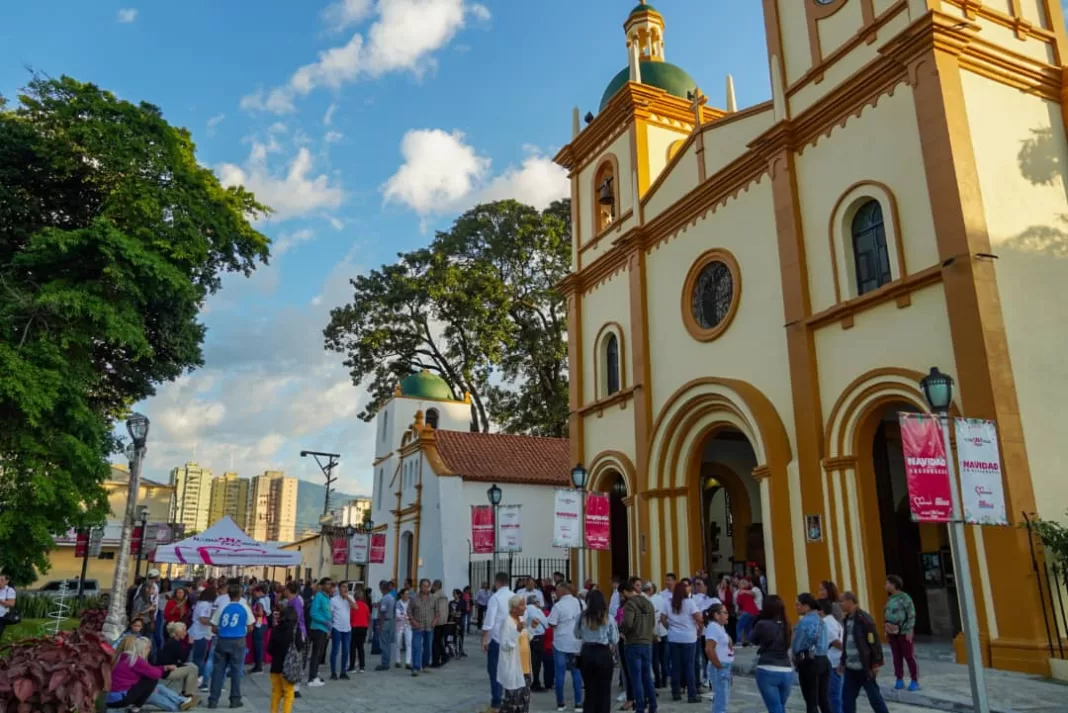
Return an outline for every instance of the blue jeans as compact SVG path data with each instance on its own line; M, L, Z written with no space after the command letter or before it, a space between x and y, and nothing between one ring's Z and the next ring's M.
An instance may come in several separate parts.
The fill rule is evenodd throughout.
M842 697L842 713L856 713L856 703L860 690L863 689L867 695L869 702L874 713L888 713L888 709L877 682L874 676L869 676L866 672L846 669L843 676Z
M842 713L842 702L843 677L833 666L830 673L829 690L829 697L832 713Z
M230 698L232 702L239 701L241 697L240 684L243 672L243 666L246 653L245 638L217 638L215 642L214 667L209 698L209 704L218 702L222 692L223 680L228 674L230 678Z
M653 648L651 644L640 645L630 644L625 647L626 666L637 713L645 713L646 709L653 711L657 710L657 702L652 673L652 662Z
M341 653L341 666L340 673L343 674L347 671L349 653L351 646L351 630L343 632L336 629L332 629L331 634L331 651L330 658L331 672L334 676L338 674L337 663L338 654Z
M753 615L744 612L737 618L737 640L742 643L747 642L750 634L755 623L756 619Z
M757 667L756 672L756 680L757 686L768 712L769 713L783 713L794 682L794 675L793 671L787 672L771 671Z
M671 661L671 681L672 695L674 699L680 698L682 685L686 684L688 700L698 700L695 676L695 666L694 662L696 649L696 643L682 643L668 642Z
M392 620L388 620L380 625L377 639L379 644L381 655L380 667L389 669L392 664L392 649L394 637L394 628Z
M575 655L559 651L554 646L553 653L555 672L555 688L558 707L564 706L564 689L566 673L570 671L572 679L573 690L575 707L579 707L582 701L583 683L580 670L575 664Z
M207 654L210 647L211 639L199 639L194 642L191 655L192 661L198 668L198 675L202 677L205 684L210 680L210 675L211 671L207 667Z
M658 688L666 684L670 675L670 658L668 654L668 646L666 638L663 638L654 645L654 674Z
M433 641L433 630L413 630L412 635L412 671L419 671L428 668L430 663Z
M732 663L724 663L720 669L710 667L710 680L714 693L713 713L726 713L730 699L732 679Z
M252 633L253 660L255 669L261 669L264 661L264 642L266 631L266 626L254 627Z
M497 680L497 672L500 653L500 647L499 643L491 639L488 646L487 655L487 670L490 678L491 688L491 708L498 711L501 707L503 702L503 687Z
M178 711L184 698L169 688L161 682L157 684L146 704L160 708L165 711Z

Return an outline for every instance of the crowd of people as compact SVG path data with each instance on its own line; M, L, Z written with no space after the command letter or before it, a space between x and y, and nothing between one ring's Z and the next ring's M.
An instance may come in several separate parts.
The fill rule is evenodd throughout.
M227 681L230 707L241 707L241 678L270 669L273 713L289 713L302 685L315 689L365 671L367 642L380 657L376 672L405 668L413 678L465 656L464 641L473 626L481 630L490 683L490 713L528 713L532 694L554 691L558 711L568 711L568 697L575 713L607 713L613 706L612 684L618 681L621 710L653 713L666 688L673 701L701 702L701 690L713 692L713 713L725 713L730 700L735 647L756 646L755 681L769 713L783 713L797 677L808 713L854 713L861 690L876 713L887 713L876 676L883 663L881 633L851 592L840 593L833 582L822 582L816 594L803 593L795 600L796 624L781 597L767 593L767 579L756 568L746 576L726 576L714 582L703 571L682 580L669 572L661 586L635 576L603 588L588 580L579 588L558 572L550 579L521 578L514 583L503 572L474 592L469 587L447 594L441 581L379 582L376 593L360 585L334 581L272 583L246 579L195 580L186 586L173 586L152 570L128 592L129 629L115 642L116 660L108 706L138 712L145 704L172 711L194 708L205 693L209 710L219 706ZM907 662L913 691L919 687L912 637L916 611L898 576L889 576L884 621L899 689Z

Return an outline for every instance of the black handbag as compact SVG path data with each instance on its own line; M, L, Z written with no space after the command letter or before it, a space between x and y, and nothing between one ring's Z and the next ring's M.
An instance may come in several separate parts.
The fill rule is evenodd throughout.
M18 624L22 621L22 617L17 610L11 608L0 620L5 626L13 626Z

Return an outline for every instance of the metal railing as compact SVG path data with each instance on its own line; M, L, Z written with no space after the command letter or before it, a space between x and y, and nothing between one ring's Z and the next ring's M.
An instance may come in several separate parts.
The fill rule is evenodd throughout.
M570 579L570 560L566 558L555 558L509 557L501 556L499 563L500 570L508 574L512 586L520 578L533 577L537 579L551 579L555 572L562 572L566 579ZM492 560L469 562L469 582L473 590L485 583L492 584L495 574L492 570L493 564Z
M1045 549L1034 525L1033 516L1023 515L1028 532L1032 568L1035 574L1041 603L1049 653L1050 657L1063 660L1068 659L1068 648L1064 645L1068 637L1068 563L1053 561L1046 556Z

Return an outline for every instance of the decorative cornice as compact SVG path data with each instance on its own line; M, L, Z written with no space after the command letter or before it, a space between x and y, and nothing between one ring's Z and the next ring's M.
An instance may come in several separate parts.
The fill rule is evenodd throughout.
M891 282L875 290L833 306L809 317L805 320L807 325L815 330L839 320L851 319L857 314L881 305L892 300L899 300L912 292L942 281L942 266L938 264L924 269L900 279Z
M834 472L855 469L857 465L857 458L854 456L846 456L842 457L837 457L823 458L822 465L827 472Z
M754 479L759 482L771 476L772 472L770 467L766 465L760 465L753 469L751 474Z
M578 415L586 416L592 413L596 412L598 417L602 417L605 410L615 405L619 405L621 410L626 409L628 404L634 397L634 392L641 386L632 386L620 390L604 398L590 403L583 406L577 410Z

